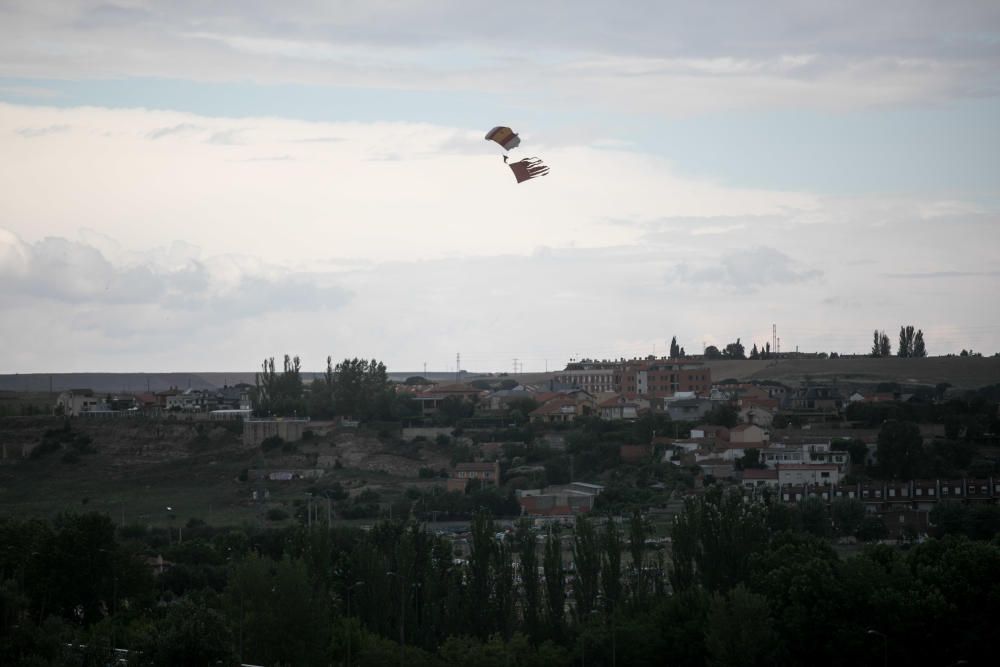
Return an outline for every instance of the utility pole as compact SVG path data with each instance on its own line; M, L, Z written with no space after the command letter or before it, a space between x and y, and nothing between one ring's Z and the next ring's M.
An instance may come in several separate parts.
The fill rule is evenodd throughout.
M513 361L514 375L517 375L518 371L518 358L514 358Z
M460 353L456 353L456 383L460 382L461 365L460 362Z

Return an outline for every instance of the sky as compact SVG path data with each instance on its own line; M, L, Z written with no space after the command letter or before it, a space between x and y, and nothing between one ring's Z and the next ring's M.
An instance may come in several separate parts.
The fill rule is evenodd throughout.
M252 371L266 357L293 354L310 370L323 368L327 356L379 358L394 372L456 370L501 371L553 371L572 359L663 354L674 336L689 353L735 341L764 344L776 324L783 350L865 353L877 328L894 338L903 323L923 330L929 354L1000 351L1000 6L995 2L598 2L589 0L486 3L463 0L221 1L0 0L0 372ZM523 141L510 157L540 156L552 173L518 185L485 132L495 125L511 125Z

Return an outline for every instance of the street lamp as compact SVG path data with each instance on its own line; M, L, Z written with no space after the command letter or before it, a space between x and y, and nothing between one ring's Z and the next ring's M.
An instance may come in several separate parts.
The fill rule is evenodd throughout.
M887 667L887 635L883 633L873 629L869 629L865 634L870 635L881 637L883 641L883 661L884 667Z

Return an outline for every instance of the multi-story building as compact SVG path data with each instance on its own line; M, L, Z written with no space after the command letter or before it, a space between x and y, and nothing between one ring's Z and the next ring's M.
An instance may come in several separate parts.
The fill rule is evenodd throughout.
M615 369L619 366L617 362L584 360L577 362L570 362L567 367L553 378L554 385L560 388L580 388L594 395L615 391L614 386Z
M682 392L692 392L696 395L709 395L712 382L710 369L700 362L661 358L646 358L622 362L615 370L614 383L614 391L630 396L669 397Z

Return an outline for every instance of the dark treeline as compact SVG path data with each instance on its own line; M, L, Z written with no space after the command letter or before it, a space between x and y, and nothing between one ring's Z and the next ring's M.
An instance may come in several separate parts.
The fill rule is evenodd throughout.
M278 371L273 357L264 360L261 371L257 373L253 393L254 411L257 416L308 416L323 419L339 416L366 421L384 421L402 419L417 416L420 411L409 393L396 393L390 382L385 365L377 360L346 359L335 365L328 356L324 374L307 385L302 379L300 358L284 355L282 370Z
M663 552L648 548L649 529L638 514L623 523L581 519L572 533L536 532L525 522L503 535L484 512L473 521L468 554L460 561L447 541L411 523L380 523L370 531L322 526L275 529L214 529L192 519L178 543L176 531L117 528L104 515L60 516L54 523L0 519L0 663L24 665L104 664L111 646L130 649L129 664L235 664L236 660L261 665L393 664L426 665L629 665L882 664L883 650L892 664L991 664L990 629L1000 614L1000 549L994 532L989 543L946 534L903 550L878 545L842 559L821 536L823 520L809 519L810 510L747 500L735 489L711 488L704 496L690 498L673 526L673 566ZM942 519L943 531L966 532L971 518L960 511ZM174 565L155 577L151 572L158 554Z

